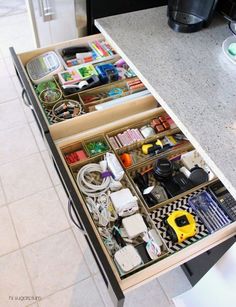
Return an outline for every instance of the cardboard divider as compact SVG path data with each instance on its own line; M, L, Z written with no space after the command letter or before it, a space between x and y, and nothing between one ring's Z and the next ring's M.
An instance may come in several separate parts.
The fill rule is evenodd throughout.
M151 186L155 187L156 185L160 185L160 181L159 183L154 177L152 171L154 165L158 158L166 158L175 160L178 156L182 154L190 151L193 150L193 146L189 143L167 152L156 156L151 160L147 162L141 164L127 170L127 174L135 188L136 188L137 192L145 205L147 210L150 212L156 209L166 205L181 198L182 197L187 195L199 189L207 186L213 182L214 182L218 179L212 179L214 180L207 181L199 185L195 186L184 192L180 193L177 195L173 197L169 197L166 200L156 204L149 207L147 203L144 198L144 196L135 182L134 179L138 171L142 176L146 173L148 174L148 178L149 186Z
M93 158L97 156L104 155L104 153L111 150L111 148L104 135L102 133L101 135L97 135L93 137L91 137L87 139L78 141L70 145L66 146L61 149L61 151L68 165L72 171L79 165L86 163L89 163ZM98 142L102 142L105 145L103 150L100 152L96 152L92 155L88 147L93 142L95 147L97 145L94 143L98 143ZM77 151L82 152L81 151L85 154L86 158L85 159L84 154L82 158L77 161L73 163L69 163L68 160L68 156L74 153L79 152ZM99 148L99 143L98 145Z
M158 112L163 109L158 107L157 101L150 95L134 100L129 101L124 104L108 109L98 111L85 114L82 116L69 120L50 126L50 131L51 135L54 140L63 139L70 136L79 134L83 133L90 134L90 130L97 128L96 133L103 133L105 128L111 130L109 126L115 129L121 126L126 124L126 122L132 122L138 121L145 113L154 113Z
M130 95L132 92L128 89L127 85L127 81L129 80L131 81L136 79L136 77L133 78L127 79L126 79L113 82L81 92L79 94L78 93L80 102L82 103L84 107L86 112L90 112L94 110L96 109L94 108L97 104L101 104L112 100ZM117 94L111 95L108 94L112 91L118 91L118 89L120 90Z
M134 187L125 173L121 180L122 188L127 188L131 190L132 195L137 197L138 205L139 209L138 212L142 215L145 220L147 224L149 229L154 229L160 237L159 232L155 226L154 222L153 222L138 195ZM122 279L129 276L142 269L162 259L168 255L168 250L163 240L161 238L162 242L161 255L157 259L151 260L147 263L141 265L135 269L123 275L117 268L117 270ZM72 174L75 181L77 182L77 175L79 171L82 167L91 163L98 163L104 159L104 154L99 156L95 157L88 160L81 161L81 163L73 167ZM101 180L100 176L95 172L91 174L94 176L94 180L91 182L98 184ZM145 241L139 237L132 243L127 243L136 246ZM102 227L98 223L93 217L92 213L89 209L88 205L86 205L92 217L94 223L97 228ZM80 192L85 204L86 204L86 196L82 191ZM110 222L108 228L113 230L114 222ZM109 250L107 251L112 259L114 257Z

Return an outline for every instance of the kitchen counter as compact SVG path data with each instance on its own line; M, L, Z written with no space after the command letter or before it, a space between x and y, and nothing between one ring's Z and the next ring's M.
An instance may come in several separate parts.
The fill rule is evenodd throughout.
M236 67L223 56L221 44L231 33L224 18L216 17L210 27L199 32L188 34L177 33L170 29L167 24L166 7L162 7L98 19L95 23L98 28L117 50L141 79L154 96L170 115L200 153L212 169L223 182L236 199L236 88L235 84L236 76Z

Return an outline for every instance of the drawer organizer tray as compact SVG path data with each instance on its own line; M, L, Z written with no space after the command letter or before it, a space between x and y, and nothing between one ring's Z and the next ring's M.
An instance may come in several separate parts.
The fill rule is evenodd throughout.
M125 167L127 169L135 167L137 165L152 159L153 155L156 155L156 153L148 154L143 153L142 150L143 145L148 144L155 144L158 139L163 140L165 136L172 136L176 134L180 134L180 129L173 123L173 127L169 127L165 130L161 132L155 131L155 134L146 137L140 133L142 127L150 127L150 124L154 119L153 115L152 117L146 119L142 121L110 132L106 135L107 139L110 144L112 148L116 153L122 165L124 166L121 158L122 154L128 154L132 157L132 161L131 165ZM142 139L136 140L134 139L132 143L127 145L123 144L119 141L119 137L127 133L132 133L137 131ZM184 141L176 143L175 148L183 144L187 144L189 141ZM159 114L156 118L168 116L164 111Z
M57 75L54 75L53 78L55 82L56 83L58 88L62 91L62 94L65 99L68 99L75 95L74 94L66 93L66 92L63 88L61 83L60 83ZM120 59L121 59L119 55L115 55L112 59L108 60L102 59L98 64L96 61L96 64L90 63L96 68L97 65L104 64L114 64ZM114 81L109 84L111 84L115 83L115 81ZM101 83L101 85L99 87L103 85ZM80 93L83 92L82 90ZM78 93L77 94L78 96Z
M46 48L41 48L36 51L28 52L21 55L22 70L27 78L37 102L39 108L43 113L46 125L52 126L63 121L74 120L81 116L94 111L100 111L104 109L101 104L110 102L110 104L103 107L107 108L124 103L132 102L137 96L142 97L150 94L142 83L125 62L120 57L115 51L112 55L101 56L98 51L96 54L96 60L91 60L80 65L73 65L69 67L62 58L62 50L72 46L82 48L86 46L92 46L94 42L99 42L104 41L103 35L95 35L84 39L80 39L72 41L68 43L57 44ZM27 63L38 56L50 51L54 51L56 50L64 67L64 71L56 72L58 73L50 76L50 80L43 81L38 84L31 82L26 69ZM64 107L59 116L55 116L53 109L53 103L59 100L55 98L55 90L61 94L60 102L65 100ZM73 88L69 93L63 88L63 84L67 86L73 85L77 85L81 81L81 88L77 89ZM45 96L45 100L39 99L43 91L46 91ZM76 111L74 111L73 103L77 107ZM101 105L96 109L97 104ZM79 106L80 111L77 110ZM133 82L136 82L134 86Z
M163 158L167 158L174 161L177 158L182 154L189 152L193 150L193 146L189 143L190 144L185 144L175 149L171 149L164 153L157 155L150 160L144 163L135 166L127 170L127 173L130 178L131 182L133 183L137 190L141 198L149 211L161 206L164 204L171 202L188 193L194 191L215 181L217 179L210 180L191 188L185 192L183 192L176 196L172 197L170 197L166 200L155 205L149 207L144 198L134 179L138 171L141 175L145 174L145 173L149 175L148 176L149 186L154 186L154 187L159 184L155 178L154 179L153 171L153 167L157 159Z
M191 196L195 195L204 190L204 188L198 189L194 192L188 194L182 197L178 198L178 200L169 203L161 206L149 213L151 218L155 224L167 246L170 253L172 254L179 251L184 248L206 237L209 233L207 229L203 223L199 219L193 211L189 204L188 205L188 200ZM173 243L169 235L168 234L166 225L164 221L167 215L171 213L176 210L184 210L194 215L196 223L197 229L197 234L193 237L186 240L181 243Z
M97 52L96 45L94 48L93 43L94 42L88 43L87 42L83 44L84 47L91 48L96 58L92 61L89 63L94 64L99 63L105 61L111 60L118 56L117 55L115 51L111 47L112 52L110 52L110 54L103 55L97 54ZM66 69L72 69L70 68L80 67L84 65L81 63L76 63L76 57L70 57L69 61L73 60L75 60L75 63L72 62L70 66L68 64L66 61L65 56L63 56L63 49L65 48L58 48L55 50L59 56L61 61L63 65ZM105 44L105 40L102 38L98 38L96 41L100 43L100 44L104 42Z
M148 229L152 229L158 232L158 231L155 227L153 222L150 218L144 206L138 196L134 188L130 182L126 174L125 173L120 181L122 185L122 189L129 189L132 195L138 199L138 205L139 209L135 212L140 214L145 219L147 226L148 224ZM120 275L122 279L134 273L138 270L138 271L145 267L150 265L157 261L159 261L168 254L168 250L163 242L161 249L161 255L155 260L150 260L148 263L139 265L137 268L125 274L123 271L123 273L118 270L117 271ZM77 176L79 171L82 167L91 163L96 164L104 159L104 154L99 156L82 161L75 166L73 165L72 174L76 183L77 183ZM96 219L95 221L93 214L89 208L87 200L87 196L81 191L81 195L84 201L84 203L88 210L99 233L99 229L104 228L111 230L114 229L116 221L111 221L106 227L102 227ZM91 177L93 178L91 182L97 183L101 182L100 175L96 172L92 172ZM138 236L135 243L131 243L135 246L145 242ZM107 237L102 239L106 247ZM112 260L111 252L107 247L109 255ZM126 244L131 244L130 241ZM77 187L80 189L80 186ZM96 198L91 198L94 199Z

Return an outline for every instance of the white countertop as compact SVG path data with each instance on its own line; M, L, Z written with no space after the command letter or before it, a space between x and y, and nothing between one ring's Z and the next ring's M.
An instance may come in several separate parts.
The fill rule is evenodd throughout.
M182 130L236 199L236 68L223 54L221 47L222 43L231 33L228 29L226 21L222 18L215 18L211 26L199 32L188 34L177 33L170 29L167 24L166 7L161 7L98 19L95 24L104 35L138 75L159 102L166 110Z

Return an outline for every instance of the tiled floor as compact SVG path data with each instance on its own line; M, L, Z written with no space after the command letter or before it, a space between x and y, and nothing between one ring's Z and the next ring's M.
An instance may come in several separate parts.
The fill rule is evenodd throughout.
M30 48L34 48L26 14L22 13L13 16L0 18L1 33L0 40L0 182L0 306L63 307L93 307L112 306L104 283L91 253L84 238L70 222L67 212L67 199L30 111L23 105L20 96L20 88L9 57L7 47L12 44L19 52ZM177 269L127 294L125 306L133 306L164 307L173 306L170 298L191 287L181 269ZM20 300L20 297L40 297L42 300Z

